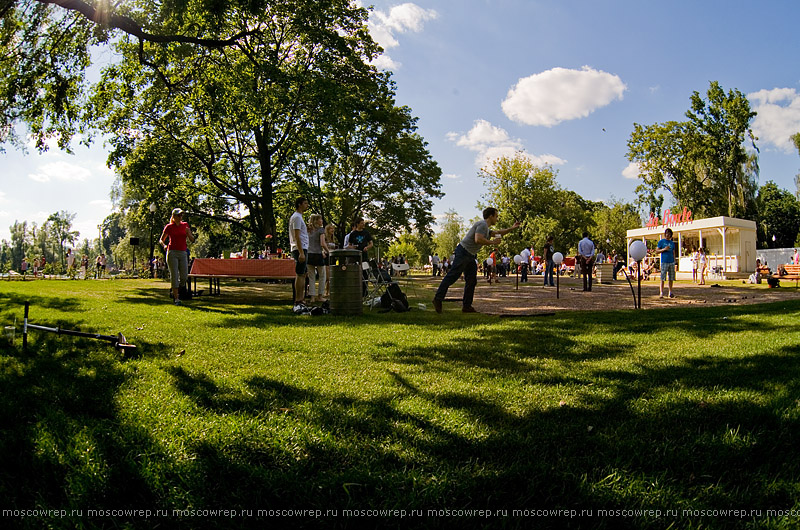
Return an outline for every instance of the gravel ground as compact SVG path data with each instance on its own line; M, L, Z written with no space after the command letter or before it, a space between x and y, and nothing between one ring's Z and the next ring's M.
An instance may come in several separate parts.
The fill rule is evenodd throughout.
M634 298L627 280L622 279L610 284L593 284L592 292L583 292L581 279L561 278L558 299L555 287L542 287L542 276L531 278L532 282L519 284L519 289L515 289L515 277L504 278L498 283L489 284L480 277L473 305L480 313L499 315L532 315L564 310L589 310L634 309ZM716 281L708 280L706 285L697 285L689 281L675 281L673 292L676 298L667 298L665 285L665 298L659 298L659 280L650 280L642 283L642 309L649 309L702 304L707 305L731 305L765 303L790 299L800 299L800 290L795 289L794 282L785 282L783 287L771 289L764 283L757 285L746 284L739 280ZM444 310L458 310L461 306L459 299L463 294L459 282L449 291ZM440 279L430 278L431 284L438 284ZM634 291L638 287L634 281Z

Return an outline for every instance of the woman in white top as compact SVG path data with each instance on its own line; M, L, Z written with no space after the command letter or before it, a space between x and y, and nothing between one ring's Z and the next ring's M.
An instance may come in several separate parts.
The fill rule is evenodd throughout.
M699 279L700 279L699 284L704 286L705 281L706 257L704 251L701 247L698 251L698 255Z
M308 265L309 293L313 302L322 302L327 280L327 267L324 260L328 253L327 243L325 239L325 230L323 227L322 215L318 214L312 214L309 218L310 228L308 254ZM316 276L319 275L319 289L317 289Z

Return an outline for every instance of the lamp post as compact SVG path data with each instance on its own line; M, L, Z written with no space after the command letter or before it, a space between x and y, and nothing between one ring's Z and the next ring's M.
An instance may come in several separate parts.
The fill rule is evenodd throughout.
M638 302L635 297L635 306L637 309L641 309L641 263L647 253L647 249L646 245L643 241L637 240L630 245L629 252L630 257L634 259L637 263L638 293Z
M553 261L556 266L557 272L557 298L560 298L560 272L561 264L563 261L563 254L559 252L553 253Z
M515 265L516 277L516 284L515 289L518 290L519 284L519 271L520 263L522 262L522 258L521 255L515 255L513 259L514 262L516 266Z
M154 215L157 208L155 203L151 202L148 208L150 212L151 216L150 229L150 236L149 245L150 249L149 258L149 267L151 278L153 278L154 274L154 268L153 264L154 254L153 229L154 221L155 223Z

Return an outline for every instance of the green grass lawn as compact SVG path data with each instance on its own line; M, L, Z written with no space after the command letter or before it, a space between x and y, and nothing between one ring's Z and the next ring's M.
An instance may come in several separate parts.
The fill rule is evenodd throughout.
M289 313L290 286L234 282L223 284L222 297L202 297L181 308L169 304L166 283L143 280L0 282L0 318L5 326L18 319L17 341L0 353L0 507L5 510L82 510L80 518L2 516L1 521L28 528L117 527L272 527L278 520L257 510L296 509L321 510L321 516L289 519L290 526L497 527L796 528L800 497L800 303L588 313L566 312L539 318L500 318L451 312L367 313L358 317L300 317ZM20 329L25 299L32 303L30 322L108 334L123 333L139 350L127 360L103 342L31 331L28 353L21 349ZM90 514L89 510L168 510L167 518ZM434 283L415 280L419 302L429 300ZM205 517L210 509L246 510L234 518ZM592 518L534 512L543 509L581 510ZM387 509L405 510L408 517L366 517ZM499 510L486 519L468 510ZM755 510L740 517L723 511ZM635 510L661 510L638 518ZM172 510L197 510L174 516Z

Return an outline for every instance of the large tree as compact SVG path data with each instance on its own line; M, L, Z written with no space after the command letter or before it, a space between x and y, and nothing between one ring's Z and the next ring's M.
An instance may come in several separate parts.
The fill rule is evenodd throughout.
M179 30L226 34L245 26L249 31L233 46L220 48L191 46L179 43L153 45L124 37L117 46L124 60L106 70L92 100L92 114L111 136L113 162L127 183L145 182L151 191L158 180L183 189L178 196L193 213L242 226L262 242L266 235L285 233L279 212L289 211L296 194L312 194L312 205L343 226L355 215L365 215L393 236L400 228L430 224L430 197L438 195L440 170L428 153L424 141L414 133L415 120L407 109L395 107L392 81L369 64L379 50L365 28L367 12L348 0L279 0L252 11L251 6L232 4L222 13L209 13L192 4L172 20Z
M639 164L641 183L637 190L641 202L653 206L661 206L655 199L661 190L669 192L677 204L688 207L699 215L753 216L758 174L758 160L755 152L748 153L747 145L757 152L755 141L750 124L756 113L752 111L748 99L739 91L734 89L726 93L717 82L711 82L704 100L697 91L692 94L686 122L669 122L647 126L636 124L628 142L628 159Z

